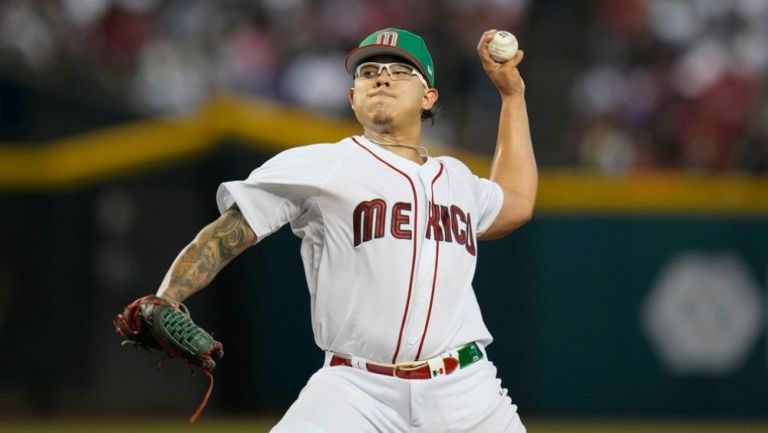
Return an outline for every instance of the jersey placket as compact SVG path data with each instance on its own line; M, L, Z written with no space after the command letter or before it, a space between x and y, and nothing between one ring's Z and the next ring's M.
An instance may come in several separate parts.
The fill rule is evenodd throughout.
M421 334L416 329L423 331L425 317L421 291L423 274L420 270L422 261L422 252L425 241L425 228L428 221L429 207L427 203L431 198L429 191L425 185L424 174L429 172L431 167L437 166L442 167L437 161L431 160L420 166L410 163L406 163L400 158L396 158L374 146L370 147L363 145L360 141L353 137L355 143L373 157L406 179L413 195L413 217L411 226L412 260L411 274L408 285L408 292L405 299L403 322L398 326L399 330L396 344L391 363L408 361L413 359L418 349L418 345Z
M431 240L426 238L431 205L435 200L433 196L433 182L442 172L443 168L437 161L433 160L419 168L416 176L419 188L417 190L420 196L419 220L414 223L418 237L418 247L416 263L416 272L414 282L413 297L405 330L402 361L409 361L416 360L417 356L423 354L422 338L427 338L428 332L427 326L431 327L435 324L427 324L430 313L430 305L434 309L433 288L437 274L439 247L433 232ZM437 288L435 288L435 296L437 296Z

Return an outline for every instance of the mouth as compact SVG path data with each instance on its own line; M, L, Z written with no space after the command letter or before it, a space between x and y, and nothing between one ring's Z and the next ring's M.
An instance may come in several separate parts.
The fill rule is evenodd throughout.
M384 97L394 98L397 97L393 94L385 91L377 91L369 93L369 97L383 96Z

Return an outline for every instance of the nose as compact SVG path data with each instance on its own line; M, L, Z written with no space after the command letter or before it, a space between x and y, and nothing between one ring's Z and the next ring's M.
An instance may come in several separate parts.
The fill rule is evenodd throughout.
M390 86L390 82L391 80L389 74L386 69L382 69L381 73L377 76L375 86L378 87L382 86L382 85L386 86Z

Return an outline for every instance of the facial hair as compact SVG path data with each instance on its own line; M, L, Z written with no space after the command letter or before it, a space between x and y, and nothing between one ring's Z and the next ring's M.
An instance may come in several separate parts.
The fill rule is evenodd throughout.
M379 126L386 126L391 124L393 120L394 119L390 116L385 114L378 114L374 115L372 120L373 120L374 125Z

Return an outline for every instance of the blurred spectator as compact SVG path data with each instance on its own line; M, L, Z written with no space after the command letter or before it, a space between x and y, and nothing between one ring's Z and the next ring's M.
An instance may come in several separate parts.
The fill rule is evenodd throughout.
M33 70L41 70L50 62L55 50L56 41L44 19L32 2L12 1L4 4L0 10L0 45L5 55L9 56L11 61L19 59L29 68Z
M501 27L521 32L529 0L493 0L408 2L404 0L381 1L326 0L169 0L58 0L47 2L15 0L0 3L0 71L32 85L73 92L79 100L91 98L147 116L191 111L219 89L230 90L258 97L277 99L330 115L351 116L346 96L351 80L342 67L345 53L367 33L388 26L405 27L424 34L435 54L441 98L449 108L428 136L446 143L488 151L495 141L493 129L486 127L488 112L496 102L476 59L474 46L483 29Z
M348 92L352 80L346 73L344 66L345 53L341 51L325 52L320 51L314 52L310 51L302 53L290 59L286 67L282 81L282 87L288 101L303 106L319 113L331 113L339 115L347 112L349 107Z
M81 99L93 98L145 116L192 111L220 89L288 102L328 115L350 116L346 94L351 79L343 69L343 56L365 33L389 25L409 28L426 36L435 57L441 110L436 125L427 129L427 138L487 153L495 141L495 128L489 128L498 99L478 66L474 48L479 34L487 28L506 28L526 39L530 0L433 0L422 2L361 0L226 0L58 0L46 2L11 0L0 3L0 71L33 86L47 86L75 93ZM581 70L555 71L563 76L573 74L570 119L572 160L564 162L616 174L637 170L680 168L700 172L735 170L766 171L764 114L768 60L768 1L759 0L586 0L594 5L589 32ZM564 144L552 142L537 145L558 148ZM542 5L557 7L557 1Z
M737 163L739 167L742 167L751 172L755 172L768 173L768 103L764 102L757 112L748 129L747 135L739 152ZM762 100L765 101L765 95Z
M748 161L747 155L759 158L763 126L754 120L765 90L765 78L768 73L768 26L768 2L756 0L631 0L597 0L595 17L597 30L591 63L574 83L574 130L582 164L609 172L621 172L651 168L681 168L702 172L738 169L763 170L761 164ZM612 120L606 124L606 115Z

